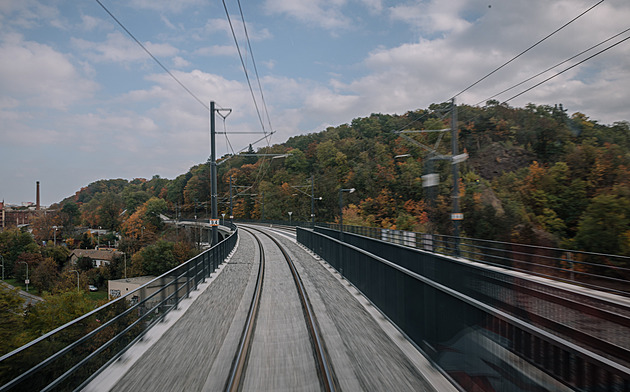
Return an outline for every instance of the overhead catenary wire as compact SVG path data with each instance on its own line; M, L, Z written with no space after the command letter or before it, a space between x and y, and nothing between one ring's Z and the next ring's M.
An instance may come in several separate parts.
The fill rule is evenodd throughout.
M225 0L222 1L230 28L237 50L246 79L255 108L264 135L264 137L251 144L255 144L265 139L268 148L270 145L270 137L274 133L268 111L254 57L244 16L240 2L240 0L238 2L239 9L248 46L252 60L263 105L271 132L267 133L265 126L256 97L242 53ZM265 158L263 158L257 174L256 183L260 182L261 179L268 168L265 164ZM239 153L243 151L244 147Z
M209 106L188 88L165 66L135 37L122 23L100 0L95 0L126 33L157 63L163 70L169 74L171 78L177 82L182 88L198 102L208 111L210 110Z
M586 49L575 55L540 72L502 91L475 104L474 106L477 106L490 100L504 93L522 85L542 75L547 72L576 58L606 43L612 40L629 31L630 31L630 27L628 29L616 34L601 42Z
M521 92L505 100L504 102L507 102L516 98L535 88L560 75L593 58L626 41L630 39L630 36L620 41L615 43L600 51L590 56L567 68L561 71L556 74L551 76Z
M462 94L478 84L520 57L524 54L552 36L592 10L603 2L605 0L601 0L596 3L569 21L532 45L526 49L503 64L462 90L451 98L452 99ZM412 121L404 127L399 130L401 130L429 115L432 112L428 112L417 118ZM519 84L520 86L528 81L524 81ZM561 63L551 68L557 67L563 63ZM522 92L523 94L532 88ZM517 86L514 86L506 91L507 91ZM541 72L543 73L548 71L548 70ZM506 92L504 91L496 95ZM540 75L536 75L535 77Z
M261 84L260 79L255 60L252 47L243 13L240 0L238 0L238 5L248 46L249 51L257 81L259 90L260 91L261 99L266 116L270 131L273 130L269 113L264 96L263 90Z
M601 0L589 8L563 25L518 54L503 64L470 85L453 96L452 98L455 98L467 91L489 77L514 61L538 45L563 29L602 3L605 0Z
M265 132L266 134L264 122L262 118L254 92L251 83L245 62L238 41L225 0L222 1L226 15L230 28L237 50L246 79L253 101L258 117L260 123L264 134Z

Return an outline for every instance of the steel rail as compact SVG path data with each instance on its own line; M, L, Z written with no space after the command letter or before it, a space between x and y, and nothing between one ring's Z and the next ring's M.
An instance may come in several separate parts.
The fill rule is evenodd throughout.
M334 379L332 367L326 353L319 329L317 325L316 318L303 283L293 261L283 245L280 244L279 241L269 234L262 230L252 227L251 229L258 231L271 239L281 251L290 269L295 282L302 306L305 319L311 339L319 377L324 391L332 392L338 389Z
M262 241L249 230L243 229L251 234L256 239L259 250L259 257L260 261L256 284L252 300L249 311L239 344L230 372L229 376L224 389L225 391L234 392L239 390L245 372L245 368L250 345L253 339L253 335L261 297L262 289L262 282L264 277L265 261L265 256Z
M514 291L539 300L535 302L537 307L553 306L556 310L555 314L562 317L564 311L577 312L587 317L584 321L589 320L588 326L571 326L554 317L544 316L533 310L524 310L507 301L504 297L482 292L473 295L485 303L493 305L515 316L539 326L554 331L568 340L578 342L600 352L605 356L628 363L630 356L630 347L621 345L612 341L610 337L602 333L607 330L600 325L596 326L591 322L607 323L609 328L615 326L630 328L630 318L627 313L629 309L618 304L595 297L591 297L562 288L517 278L508 283L492 276L485 276L486 282L509 291ZM626 312L626 314L606 309L607 305ZM550 291L542 291L543 287Z

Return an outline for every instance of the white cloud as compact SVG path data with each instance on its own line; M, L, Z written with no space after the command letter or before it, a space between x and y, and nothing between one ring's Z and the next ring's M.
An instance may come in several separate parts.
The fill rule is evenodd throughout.
M150 140L158 137L159 128L152 119L141 114L123 110L115 112L91 113L83 115L76 115L63 120L63 124L68 130L65 136L72 139L75 144L83 152L96 152L100 155L106 155L112 150L136 153L141 152L148 153L142 149Z
M267 61L263 61L262 63L267 69L272 70L273 70L276 64L276 61L274 60L269 60Z
M178 68L188 67L190 64L190 62L179 56L177 56L173 58L173 65Z
M110 25L106 23L103 19L97 18L90 15L81 15L81 23L80 28L85 31L93 31L99 29L109 29Z
M33 28L42 24L47 23L58 28L64 25L59 21L60 13L56 7L46 4L36 0L26 0L16 1L4 0L0 2L0 25L5 24L14 28Z
M251 41L260 41L272 38L271 32L266 28L256 29L255 26L248 22L246 22L247 34L246 36L242 23L240 15L239 16L231 15L232 28L226 18L214 18L207 21L203 29L203 35L212 34L217 32L222 33L232 41L233 40L232 29L233 28L239 42L247 39L247 35Z
M151 10L160 12L164 12L179 13L186 9L203 4L203 0L179 0L175 1L171 0L130 0L130 6L139 9Z
M233 45L215 45L208 47L203 47L195 50L194 54L204 56L237 56L238 54L236 47Z
M445 32L458 32L463 30L470 25L460 14L465 0L459 0L446 2L442 1L433 0L428 2L419 1L412 4L407 4L397 5L390 8L390 17L394 20L402 21L419 28L423 31L428 33Z
M93 42L73 37L72 42L75 47L83 51L84 56L95 62L109 62L124 63L140 61L144 61L149 58L146 52L131 39L118 32L107 34L107 40L104 42ZM174 56L180 52L177 48L169 44L163 44L148 42L142 44L157 58Z
M382 0L360 0L360 2L364 4L364 6L372 13L376 13L374 14L380 13L383 9L383 7Z
M3 36L0 46L0 96L20 100L20 105L32 105L60 109L64 109L79 100L91 97L97 88L96 83L82 77L67 56L54 50L50 46L30 41L25 41L22 36L14 34Z
M264 6L266 11L270 14L284 14L301 22L321 27L329 30L348 29L351 25L351 18L347 17L343 12L342 7L346 4L346 0L266 0Z

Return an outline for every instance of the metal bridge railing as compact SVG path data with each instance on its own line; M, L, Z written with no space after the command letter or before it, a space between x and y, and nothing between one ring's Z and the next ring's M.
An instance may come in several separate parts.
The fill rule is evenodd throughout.
M297 228L297 240L323 258L358 289L414 342L449 377L464 391L486 390L517 391L527 390L630 391L630 368L550 332L527 320L519 318L478 298L477 287L487 285L488 274L493 272L445 255L417 250L347 234L343 236L343 242L338 239L340 232L328 229L308 230Z
M344 225L343 231L415 248L452 256L459 252L459 257L489 265L527 273L538 276L580 285L585 287L612 292L626 296L630 295L630 257L557 248L462 237L458 238L447 235L422 233L369 227ZM339 230L339 224L316 223L316 226Z
M79 389L86 385L105 367L118 358L171 310L177 308L179 302L185 298L219 266L235 247L238 235L236 226L231 225L232 233L229 237L211 248L129 293L110 302L68 323L5 355L0 358L0 391L62 391Z

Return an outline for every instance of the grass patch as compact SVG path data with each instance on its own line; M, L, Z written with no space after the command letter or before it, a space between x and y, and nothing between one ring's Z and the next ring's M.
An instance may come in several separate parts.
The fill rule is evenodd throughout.
M109 299L108 298L108 294L106 290L99 290L95 292L88 292L88 298L93 301L97 302L105 300Z
M26 291L26 285L25 285L23 280L19 280L19 281L13 278L9 279L5 279L4 281L9 284L20 289L24 291ZM31 283L29 286L29 293L33 294L37 294L36 293Z

